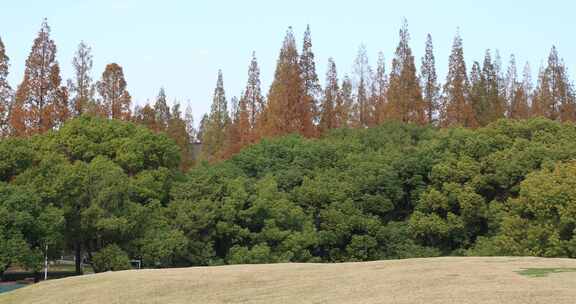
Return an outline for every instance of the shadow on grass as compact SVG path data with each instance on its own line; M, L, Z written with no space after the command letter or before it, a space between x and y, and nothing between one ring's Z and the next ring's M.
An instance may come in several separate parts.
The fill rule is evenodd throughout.
M531 277L546 277L550 274L556 273L575 272L576 272L576 268L525 268L521 270L515 272L517 273L524 276Z

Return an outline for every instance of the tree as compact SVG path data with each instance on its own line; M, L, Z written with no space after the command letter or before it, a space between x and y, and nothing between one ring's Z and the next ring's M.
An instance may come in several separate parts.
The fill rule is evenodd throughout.
M518 89L519 84L517 72L516 61L514 54L511 54L509 63L506 75L505 84L505 103L507 107L506 113L509 118L511 114L512 101L515 99L515 95Z
M388 77L386 73L385 64L385 60L383 52L379 52L377 64L376 72L371 83L371 105L374 111L371 123L374 126L382 123L386 120L387 116L387 106L388 106L386 97L387 93L388 85Z
M45 19L37 36L34 42L31 51L27 60L24 75L24 79L17 89L15 101L10 119L14 134L17 136L25 136L44 132L59 126L66 120L69 115L69 111L66 88L60 86L61 82L60 71L56 57L56 46L54 42L50 37L50 28Z
M12 95L13 93L8 81L9 58L6 54L5 47L0 37L0 137L5 137L10 133L9 116L12 100Z
M546 168L529 174L520 186L520 195L514 199L510 199L508 204L511 208L511 213L502 220L502 232L495 240L502 245L500 250L508 254L550 257L564 256L572 258L576 257L576 249L574 245L576 241L576 234L574 230L576 223L575 219L572 215L576 210L576 205L572 199L576 194L574 184L576 180L576 166L574 162L564 164L560 163L552 168Z
M166 93L164 88L161 88L156 99L154 106L157 128L159 128L155 131L164 131L168 128L168 124L171 118L170 109L167 103L167 98Z
M475 61L472 66L470 74L470 88L468 98L469 103L473 111L476 122L480 125L485 125L486 123L482 119L487 116L484 114L489 111L488 107L489 107L487 100L486 84L480 63Z
M328 70L326 73L326 83L320 110L319 132L323 133L333 128L338 127L338 122L337 105L341 104L337 73L336 65L333 59L329 57L328 64Z
M530 117L529 96L526 89L521 83L516 89L512 97L511 105L510 107L509 118L516 119L526 119Z
M127 84L124 75L122 67L116 63L112 63L107 65L101 79L97 84L97 88L100 98L99 102L102 108L104 116L112 119L129 120L131 113L130 114L131 97L126 88Z
M248 81L242 97L242 101L245 105L248 116L250 142L255 142L259 138L260 134L257 134L263 122L261 120L261 116L265 106L263 97L261 92L260 71L255 54L253 53L248 72Z
M27 187L0 182L0 217L3 219L0 224L0 278L10 265L15 265L34 272L36 281L40 278L39 273L43 266L43 256L49 253L45 251L46 245L57 246L62 242L63 212L52 204L43 204L39 196Z
M93 266L96 273L110 271L114 271L127 270L131 269L130 260L127 254L120 247L115 244L111 244L101 249L101 250L94 254L93 259Z
M180 167L181 171L186 172L193 164L193 157L191 147L191 143L190 138L188 134L187 125L185 120L182 116L179 103L174 103L171 111L169 110L168 114L169 119L166 126L166 132L169 137L174 140L179 148L180 152ZM155 111L157 118L158 116L158 111Z
M537 117L548 117L549 113L550 104L552 104L552 98L550 94L549 81L548 77L543 66L540 66L538 76L537 82L532 102L531 111L531 115Z
M505 89L501 84L500 69L498 61L492 62L490 50L486 50L485 56L482 68L482 83L485 93L486 111L481 113L476 113L476 117L479 124L483 126L489 123L505 117L506 110Z
M220 158L226 141L227 130L230 124L230 119L227 107L227 101L225 95L222 72L219 71L215 90L214 91L213 99L209 116L204 129L202 131L202 147L201 158L210 161L214 161Z
M450 126L459 125L467 127L475 127L477 124L472 107L468 101L469 85L464 58L462 39L458 32L454 39L452 50L449 60L449 68L447 78L444 87L444 102L442 112L442 119L441 124L444 126Z
M143 107L137 107L135 108L133 120L137 123L138 123L145 126L150 130L154 131L158 130L158 128L156 120L156 113L154 109L148 104L147 104Z
M425 54L422 58L421 71L420 79L422 83L423 98L426 106L426 110L427 122L433 124L437 121L440 107L438 98L439 96L440 87L438 84L435 63L435 58L433 52L432 36L428 33L427 37L425 50Z
M24 187L26 191L39 196L41 205L58 207L63 213L65 221L65 239L67 246L73 250L77 258L77 271L81 272L80 264L83 251L91 258L93 253L110 244L116 244L126 249L131 248L133 257L140 255L133 243L144 233L142 230L159 228L144 220L151 217L144 212L148 206L168 203L168 192L173 174L180 161L178 148L173 141L163 134L156 134L144 127L130 123L87 116L68 121L63 127L49 136L37 137L31 143L35 158L34 165L13 179L14 184Z
M197 131L194 125L194 119L193 115L192 108L189 102L188 103L185 112L184 119L186 124L186 128L190 143L195 143L197 140Z
M72 110L72 116L79 116L87 112L94 114L98 113L94 99L94 85L90 74L93 66L92 56L90 47L82 41L79 45L74 57L72 61L74 69L74 80L68 80L68 90L72 96L71 100Z
M540 72L537 89L536 89L534 101L535 114L543 116L555 120L568 121L572 121L576 119L575 115L574 94L568 79L565 65L558 55L557 48L553 46L548 57L547 66Z
M355 127L366 127L369 125L372 118L373 111L370 105L368 91L370 87L369 81L372 73L368 61L367 51L365 45L360 45L357 56L354 63L355 88L354 99L354 104L352 109L353 121Z
M224 158L227 158L239 152L244 147L252 143L251 133L252 133L249 120L249 114L247 104L244 99L237 100L239 99L237 97L233 97L231 102L232 104L231 122L227 131L227 140Z
M308 102L313 115L312 119L314 123L318 123L320 118L320 113L318 108L320 96L322 91L316 71L314 56L312 49L312 43L310 27L308 24L303 39L303 47L299 63L300 69L302 76L301 76L303 83L306 102Z
M395 57L392 62L392 70L390 76L390 85L388 89L388 102L390 106L390 118L403 122L409 122L423 124L426 122L425 107L421 92L419 81L416 75L416 69L411 49L409 46L410 37L408 31L408 25L405 19L403 25L399 32L400 40L395 52Z
M507 75L507 94L510 105L508 116L514 119L526 119L530 117L530 109L531 83L530 67L528 63L525 65L523 73L523 79L520 83L517 79L516 73L515 58L511 56L511 61Z
M289 28L286 34L280 54L278 59L274 78L268 96L266 109L264 115L266 124L263 128L263 135L270 137L294 133L299 133L305 136L310 137L314 135L313 116L313 111L310 100L307 97L300 67L298 54L292 28Z
M339 94L340 99L339 97L336 101L335 110L337 119L336 128L350 127L352 109L354 101L353 94L353 87L352 82L349 76L345 75L343 80Z
M199 142L202 143L203 141L204 135L208 125L209 117L207 113L205 113L202 117L200 122L199 125L196 137Z

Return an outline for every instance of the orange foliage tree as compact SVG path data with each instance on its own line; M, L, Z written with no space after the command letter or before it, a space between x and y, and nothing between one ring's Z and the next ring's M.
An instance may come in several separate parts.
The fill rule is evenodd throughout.
M45 19L37 36L34 42L26 63L23 82L18 87L15 98L10 117L13 134L17 136L26 136L44 132L61 125L69 116L69 111L66 88L61 86L60 68L56 59L56 46L54 42L50 37L50 28Z
M116 63L112 63L107 65L101 79L97 85L97 90L100 98L99 103L101 110L101 114L108 118L124 120L130 120L131 112L130 106L131 104L131 97L126 88L127 84L124 75L122 67Z

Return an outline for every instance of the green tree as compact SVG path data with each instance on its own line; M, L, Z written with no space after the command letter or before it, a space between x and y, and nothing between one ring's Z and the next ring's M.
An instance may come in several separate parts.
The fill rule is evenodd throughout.
M368 62L368 57L366 47L362 44L359 48L357 56L354 63L355 88L354 99L352 110L353 123L355 127L367 127L371 121L373 112L370 103L369 96L370 80L372 72Z
M353 87L352 82L349 76L345 75L343 79L339 94L340 98L337 101L335 108L337 119L337 128L348 127L351 125L353 106L354 101L353 96Z
M261 135L260 133L263 122L261 117L265 106L265 102L261 92L260 71L255 54L253 53L248 72L248 81L242 97L242 102L245 103L248 118L250 134L249 142L255 142Z
M171 117L170 109L167 103L167 98L166 93L164 88L161 88L154 104L155 119L156 123L158 129L155 131L166 131Z
M98 110L94 100L95 88L90 74L93 66L93 58L90 47L82 41L79 45L72 62L74 70L74 80L68 79L68 89L71 95L71 104L73 116L79 116L85 113L97 114Z
M202 133L202 146L201 159L210 161L214 161L220 158L220 153L224 153L223 149L226 141L227 130L230 124L230 117L227 108L227 102L224 88L222 72L219 70L210 113L206 122L205 127Z
M473 127L477 126L477 121L469 100L469 83L466 70L462 40L458 32L454 39L452 50L449 60L449 67L446 82L444 85L444 98L441 123L442 126L450 126L459 125L467 127Z
M477 113L476 117L481 126L505 117L506 107L506 101L502 92L501 84L498 65L492 62L490 51L486 50L485 56L482 68L482 77L481 79L485 92L484 98L486 103L485 112L481 113Z
M342 102L338 100L341 98L339 92L339 87L337 75L336 65L333 59L329 57L328 64L328 70L326 74L326 83L324 91L324 94L321 105L320 110L321 115L320 116L319 129L322 134L330 129L338 127L338 119L336 109L337 105Z
M383 52L379 52L376 71L373 76L371 88L371 96L372 100L371 103L373 107L374 111L372 122L373 126L383 123L387 117L387 105L388 107L386 96L387 96L388 82L388 77L386 74L386 70L385 66L386 64Z
M531 173L521 185L519 198L510 199L511 214L505 217L502 222L502 232L494 238L479 245L486 246L493 244L499 249L492 254L502 254L536 256L553 257L567 257L574 258L576 254L576 223L573 215L576 210L574 184L576 180L576 167L574 163L558 164L553 168L545 169Z
M435 63L435 59L433 51L432 37L428 33L427 37L425 50L425 54L422 58L420 80L422 83L423 98L426 105L426 114L428 123L434 124L438 118L438 112L440 108L439 101L439 94L440 88L438 84Z
M309 107L312 114L312 120L316 125L319 121L320 117L320 112L319 107L321 91L322 91L316 71L314 54L312 50L312 43L310 26L308 24L303 39L303 48L300 57L299 62L301 77L303 83L306 102L310 103Z

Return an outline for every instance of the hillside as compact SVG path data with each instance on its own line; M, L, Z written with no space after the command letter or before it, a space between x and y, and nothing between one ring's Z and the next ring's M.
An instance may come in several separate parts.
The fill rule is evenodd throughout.
M463 258L447 257L357 263L329 264L290 264L246 265L112 272L45 282L0 296L0 304L53 303L93 304L100 303L335 303L393 303L397 304L438 303L511 303L573 303L576 296L576 260L566 259L557 259L505 257L485 258L467 257Z

